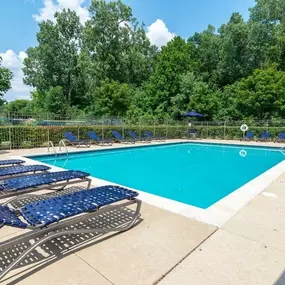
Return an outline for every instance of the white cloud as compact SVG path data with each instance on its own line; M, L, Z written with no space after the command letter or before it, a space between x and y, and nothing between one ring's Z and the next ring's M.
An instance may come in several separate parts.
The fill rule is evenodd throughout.
M59 12L63 10L64 9L70 9L75 11L79 17L81 23L85 23L89 18L89 14L88 9L87 7L83 7L85 0L54 0L44 0L44 7L39 10L39 14L33 15L34 20L38 22L49 20L54 20L54 16L55 12Z
M29 99L30 97L30 91L33 89L23 83L23 70L22 72L23 62L27 55L26 53L22 51L17 54L12 50L10 49L3 53L0 53L0 57L2 58L2 66L7 67L13 74L12 87L5 95L5 99L9 101L17 99Z
M174 38L175 34L170 32L165 24L161 19L157 19L156 21L149 26L147 28L147 35L150 40L151 43L159 47L160 47L167 44L167 42Z

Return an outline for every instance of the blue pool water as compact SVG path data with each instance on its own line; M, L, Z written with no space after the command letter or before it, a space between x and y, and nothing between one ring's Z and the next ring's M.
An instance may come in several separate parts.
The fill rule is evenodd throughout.
M97 151L73 154L69 154L69 158L59 158L55 161L54 156L50 156L32 157L36 160L68 169L75 169L89 172L92 176L130 187L198 207L202 208L206 208L210 206L235 190L280 162L284 159L283 154L273 149L249 148L244 148L237 146L214 145L190 143L180 144L122 149Z

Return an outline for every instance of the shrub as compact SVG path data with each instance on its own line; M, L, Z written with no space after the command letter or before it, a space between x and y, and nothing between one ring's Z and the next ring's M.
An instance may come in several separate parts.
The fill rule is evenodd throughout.
M63 139L63 132L70 131L72 132L81 139L88 140L88 131L95 130L97 134L103 138L112 138L111 130L118 130L122 135L127 137L127 130L134 130L138 136L144 136L144 131L147 130L151 131L155 136L162 137L166 137L170 139L181 138L185 138L187 133L188 127L187 125L135 125L129 124L127 125L114 125L102 126L98 125L90 126L26 126L13 126L9 127L5 126L0 126L0 148L5 149L10 148L10 141L12 148L26 148L41 147L46 146L47 141L52 141L56 147L61 139ZM242 137L242 133L239 126L197 126L196 129L201 132L201 138L224 139L238 139ZM285 132L285 127L268 127L272 138L277 137L280 132ZM254 127L250 127L250 131L253 131L256 137L260 137L261 133L267 130L266 128L259 126Z

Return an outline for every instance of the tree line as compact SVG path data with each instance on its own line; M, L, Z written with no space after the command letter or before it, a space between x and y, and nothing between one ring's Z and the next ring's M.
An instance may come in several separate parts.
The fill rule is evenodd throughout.
M37 35L37 46L28 48L24 64L24 83L33 87L30 100L17 100L9 103L5 106L9 111L50 112L65 116L116 116L130 118L169 118L178 119L183 112L194 110L205 115L208 120L275 119L285 118L285 0L256 0L255 6L250 9L250 17L246 22L239 13L233 13L228 22L217 29L210 24L206 30L184 39L177 35L160 49L150 43L143 24L139 23L134 16L130 7L119 1L112 2L100 0L92 0L89 10L90 18L83 26L74 11L66 10L55 14L55 21L45 21L39 24L39 31ZM0 65L0 98L10 88L11 73Z

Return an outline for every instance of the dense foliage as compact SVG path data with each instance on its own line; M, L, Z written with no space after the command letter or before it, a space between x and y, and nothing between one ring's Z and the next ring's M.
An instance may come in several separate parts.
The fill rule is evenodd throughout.
M8 69L3 67L2 64L2 59L0 56L0 104L1 106L4 102L3 97L4 93L8 91L11 87L12 74Z
M217 29L210 25L205 31L192 35L186 40L177 36L160 49L152 45L147 37L144 26L137 22L130 7L119 1L114 2L99 0L92 0L90 7L90 18L83 26L75 12L67 10L55 14L55 22L47 21L40 23L40 29L37 35L38 45L27 50L28 56L24 62L25 83L35 88L28 109L34 112L51 112L61 115L119 116L134 119L139 117L150 118L179 118L182 112L193 110L205 114L207 120L244 119L276 119L285 117L285 4L284 0L256 0L255 6L251 8L249 21L245 21L239 13L233 13L228 22ZM22 104L9 103L8 107L12 109ZM0 94L2 94L1 85L1 68L0 71ZM28 107L23 105L23 110Z

